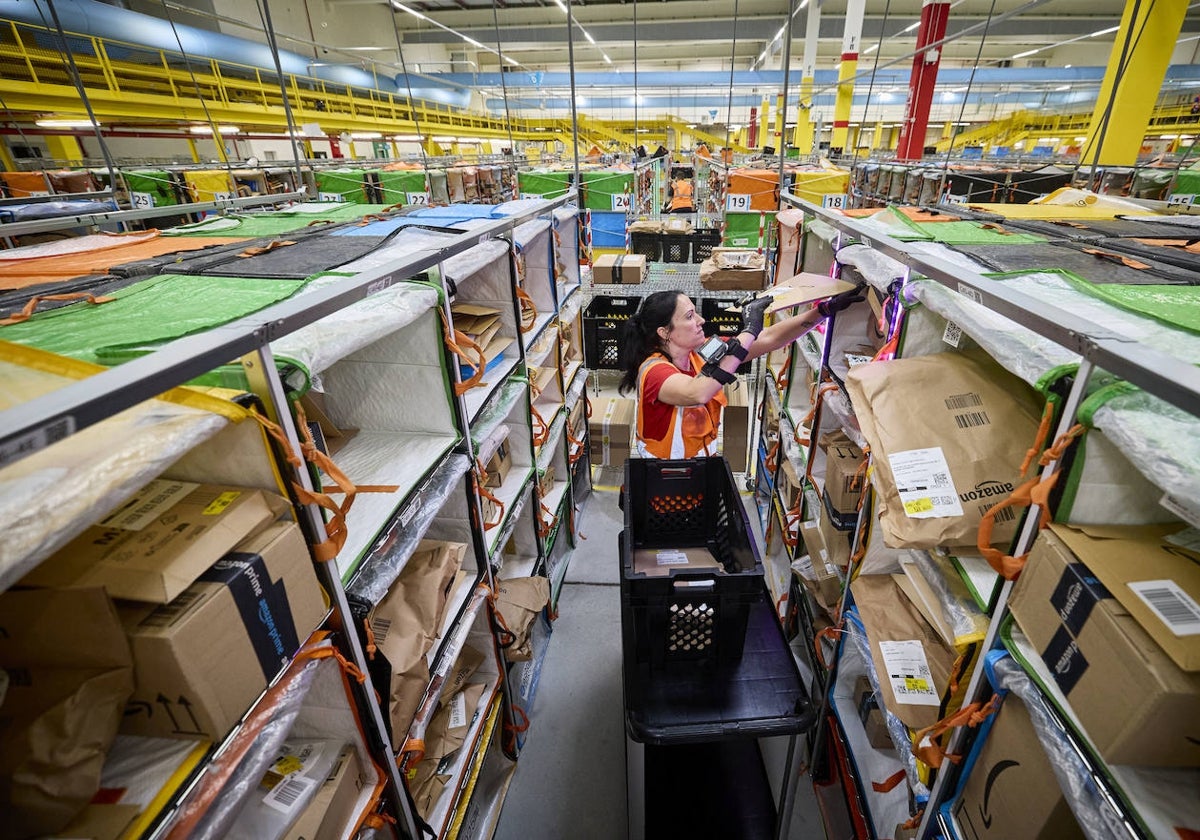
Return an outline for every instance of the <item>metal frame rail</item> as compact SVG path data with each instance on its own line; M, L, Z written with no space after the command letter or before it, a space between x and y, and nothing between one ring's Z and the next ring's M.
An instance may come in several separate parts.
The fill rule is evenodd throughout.
M1200 415L1200 368L1095 326L1077 316L1024 295L982 275L932 257L911 255L902 243L867 229L859 222L784 192L782 202L799 208L908 267L908 274L919 273L1054 341L1082 357L1055 436L1063 434L1073 422L1090 376L1099 367L1194 415ZM1071 732L1074 749L1091 769L1092 783L1124 822L1129 838L1142 837L1136 820L1129 816L1122 798ZM921 838L933 837L935 826L943 827L939 810L953 792L956 774L945 768L936 777L917 835ZM983 650L994 648L1012 584L1007 580L995 600ZM1037 511L1032 507L1018 539L1018 551L1027 551L1036 537ZM982 668L975 668L963 702L968 703L981 699L987 688ZM960 754L969 735L962 728L954 731L948 750ZM1058 464L1050 464L1045 470L1053 471Z

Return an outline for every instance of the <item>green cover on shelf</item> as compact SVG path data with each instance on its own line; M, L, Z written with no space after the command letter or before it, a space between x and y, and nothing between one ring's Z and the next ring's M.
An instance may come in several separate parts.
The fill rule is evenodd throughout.
M152 195L153 206L171 206L180 204L169 172L165 170L138 170L124 172L122 176L127 188L131 194L130 198L134 205L135 209L140 206L134 198L133 193L139 193Z
M633 172L623 171L597 170L581 172L583 200L582 206L587 209L603 211L611 211L623 209L613 205L613 196L622 196L633 191Z
M1193 286L1175 285L1142 285L1096 284L1068 275L1074 287L1119 308L1154 319L1169 326L1200 334L1200 290Z
M334 170L320 170L315 173L318 196L342 196L341 200L346 202L364 204L368 202L365 186L366 171L359 169L338 169Z
M728 247L743 248L765 246L768 242L759 242L760 212L743 213L729 212L726 215L726 225L723 242L724 246ZM769 242L776 213L767 211L763 231L765 237Z
M382 193L381 199L389 206L400 203L408 204L408 193L426 193L425 171L421 170L398 170L396 171L382 171L377 174L379 188Z
M1170 190L1172 194L1189 195L1196 195L1200 194L1200 169L1194 169L1179 170L1176 174L1174 187Z
M0 328L0 339L103 365L114 365L152 352L171 340L212 329L258 311L289 297L306 284L307 280L254 279L165 274L147 279L111 293L112 302L100 304L81 302L36 314L29 320Z
M558 198L566 193L569 189L570 173L566 171L523 171L518 173L518 182L520 193L524 196L541 196L548 199Z
M263 237L308 230L316 222L342 223L359 219L368 214L380 212L385 209L385 205L370 204L332 203L329 209L316 213L298 213L285 211L253 213L238 213L207 218L195 224L179 226L164 232L165 236Z
M1046 238L1035 234L1019 233L986 227L984 223L973 221L953 221L951 222L914 222L913 226L923 233L928 235L929 240L949 245L1015 245L1047 242Z

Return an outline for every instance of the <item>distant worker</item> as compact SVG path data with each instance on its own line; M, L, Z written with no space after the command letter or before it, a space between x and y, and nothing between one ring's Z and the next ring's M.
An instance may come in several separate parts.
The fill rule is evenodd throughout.
M664 211L670 213L690 213L695 211L693 199L694 188L692 182L686 178L681 176L672 181L668 188L667 202Z
M698 158L706 160L711 160L712 158L711 152L705 144L701 143L695 150L695 154Z
M723 163L727 165L733 165L733 150L728 147L723 147L720 152Z

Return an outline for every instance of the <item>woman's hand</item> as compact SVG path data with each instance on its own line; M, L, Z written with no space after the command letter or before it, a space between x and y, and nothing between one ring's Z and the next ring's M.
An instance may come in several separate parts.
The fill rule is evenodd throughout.
M763 329L766 311L775 299L769 296L764 296L753 300L743 305L741 314L742 324L742 331L748 333L756 339Z
M865 301L865 295L862 290L866 287L860 284L852 290L842 293L821 301L815 307L822 317L829 317L838 312L845 310L855 303Z

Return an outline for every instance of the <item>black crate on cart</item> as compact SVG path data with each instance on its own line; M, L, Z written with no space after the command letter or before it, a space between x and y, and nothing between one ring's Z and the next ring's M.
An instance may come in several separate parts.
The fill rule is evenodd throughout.
M644 255L648 261L662 261L662 236L661 232L637 231L630 231L630 253L636 255Z
M719 228L696 228L692 234L692 263L701 263L712 256L714 248L719 247L722 241L722 235Z
M690 262L691 246L691 234L673 234L663 233L662 238L662 261L668 263L685 263Z
M584 309L583 320L585 366L590 369L620 370L620 341L625 321L636 312L641 302L641 296L626 296L617 297L596 296Z
M705 322L703 328L706 336L718 335L728 337L737 335L741 329L741 312L728 311L728 307L736 305L736 299L726 299L704 298L700 302L701 315Z
M625 527L620 539L623 636L626 660L658 667L681 660L723 663L741 658L750 608L762 594L763 566L730 467L723 457L702 457L683 460L631 459L626 464L624 499ZM635 570L635 551L706 549L721 568L672 568L663 576Z

